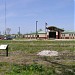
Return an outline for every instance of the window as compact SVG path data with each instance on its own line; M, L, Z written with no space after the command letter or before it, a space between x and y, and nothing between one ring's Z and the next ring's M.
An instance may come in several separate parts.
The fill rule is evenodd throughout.
M65 34L64 35L65 37Z
M71 36L71 34L68 35Z
M34 37L34 35L31 36Z
M63 34L62 35L63 37Z
M72 35L73 37L73 34Z
M62 34L62 36L65 36L65 34Z

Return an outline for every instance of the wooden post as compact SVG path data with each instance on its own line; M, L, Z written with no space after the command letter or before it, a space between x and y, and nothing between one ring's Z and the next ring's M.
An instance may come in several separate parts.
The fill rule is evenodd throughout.
M6 52L6 56L8 56L8 46L7 44Z

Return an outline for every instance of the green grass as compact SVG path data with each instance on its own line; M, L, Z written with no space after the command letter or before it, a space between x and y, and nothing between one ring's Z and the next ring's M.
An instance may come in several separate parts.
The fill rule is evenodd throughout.
M59 50L57 51L64 50L75 50L75 41L9 41L3 40L5 41L0 41L0 44L9 44L9 49L14 51L17 50L22 50L23 52L23 50L29 53L37 52L37 51L46 49L55 50Z
M65 50L73 52L75 51L75 41L49 41L51 40L44 41L46 40L42 41L44 40L32 41L24 41L24 40L22 41L18 40L20 41L6 40L0 40L0 44L8 44L9 46L9 55L10 56L6 57L2 55L2 57L0 54L0 74L3 75L74 75L75 73L74 74L75 68L75 62L71 61L73 62L68 62L68 64L66 60L68 60L64 55L65 61L63 62L58 62L56 63L60 63L63 65L67 66L69 67L64 67L58 64L54 64L47 61L50 60L48 61L53 61L54 59L54 57L43 57L35 55L40 51L45 50L55 50L60 52L61 51L65 51ZM46 59L48 60L45 60Z
M23 65L13 64L6 63L2 62L4 63L0 63L0 74L9 75L74 75L75 73L74 74L75 68L75 66L69 66L70 69L63 67L54 65L48 66L37 64L33 63L35 64L27 64ZM5 67L6 65L6 69Z

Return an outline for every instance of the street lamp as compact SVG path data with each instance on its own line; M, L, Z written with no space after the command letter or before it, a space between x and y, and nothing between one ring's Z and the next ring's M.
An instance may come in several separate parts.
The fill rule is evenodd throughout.
M20 26L19 28L19 38L20 36Z
M45 40L46 38L46 29L47 23L45 21Z
M39 21L36 21L36 40L37 38L37 22Z

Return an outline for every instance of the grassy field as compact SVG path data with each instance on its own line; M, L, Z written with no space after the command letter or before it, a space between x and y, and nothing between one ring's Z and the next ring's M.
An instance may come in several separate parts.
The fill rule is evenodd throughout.
M75 70L75 41L71 40L72 41L67 41L63 40L65 41L59 40L61 41L56 40L58 41L50 40L37 40L39 41L33 40L34 41L30 40L22 40L24 41L20 40L19 41L17 40L0 40L0 44L8 44L9 46L9 55L7 58L5 55L6 51L5 53L5 50L0 50L0 75L74 75L75 73L74 74ZM38 51L39 52L43 50L53 50L58 51L61 55L62 53L62 55L55 57L38 56L37 55Z

